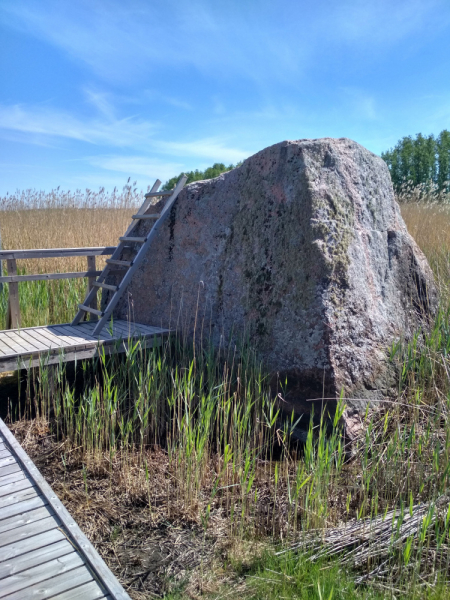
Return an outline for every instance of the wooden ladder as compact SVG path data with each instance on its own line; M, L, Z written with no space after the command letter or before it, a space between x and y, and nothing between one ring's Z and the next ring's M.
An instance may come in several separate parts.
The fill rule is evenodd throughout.
M93 331L94 336L100 335L109 318L147 252L153 239L168 216L170 209L184 186L187 179L186 175L182 175L173 190L166 192L157 191L161 183L158 179L149 193L145 194L145 200L138 212L132 217L132 221L124 236L119 238L119 243L111 258L106 260L106 266L93 284L83 303L78 305L79 311L70 325L76 325L89 313L100 318ZM113 293L103 311L95 309L91 306L96 298L97 293L99 289L106 289L112 291ZM160 214L146 214L153 197L169 197ZM143 220L155 220L154 225L145 237L138 237L131 235ZM104 282L111 272L113 266L122 268L123 277L118 285L111 285ZM126 261L121 259L123 251L131 243L135 249L137 244L141 246L132 260Z

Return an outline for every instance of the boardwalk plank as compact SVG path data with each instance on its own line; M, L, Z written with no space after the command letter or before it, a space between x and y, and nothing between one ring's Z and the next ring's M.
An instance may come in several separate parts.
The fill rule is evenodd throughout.
M22 346L27 351L38 351L42 349L38 343L32 338L26 335L26 331L22 330L18 330L16 331L7 331L5 335L16 343Z
M63 348L75 346L81 343L80 338L73 338L64 334L60 331L55 328L51 330L47 327L47 332L49 332L57 338L57 346L55 342L55 349L59 348Z
M50 345L52 350L58 349L68 345L63 343L62 337L55 334L57 333L52 333L50 329L44 327L39 330L35 330L34 334L39 336L43 339L47 339Z
M33 488L33 484L29 479L24 476L22 479L0 487L0 501L5 496L7 496L14 492L18 492L25 489L29 488Z
M7 531L1 535L0 542L0 547L6 546L14 542L29 538L32 536L57 528L60 524L52 517L41 513L38 518L37 511L33 516L23 517L21 522L17 527L12 527Z
M0 467L0 485L1 485L3 478L21 470L19 465L16 463L2 467Z
M34 346L38 352L46 352L50 349L48 344L43 343L41 335L38 339L36 336L36 332L30 333L25 330L21 330L20 335L21 339L23 339L24 343L30 346Z
M29 590L34 586L33 577L37 576L37 570L41 567L34 567L10 577L6 577L2 582L2 592L6 582L14 582L18 581L17 577L25 573L31 578L26 591L27 597L41 597L41 593L46 593L45 597L50 597L94 579L101 581L108 595L116 600L130 600L114 576L58 498L18 442L0 418L0 432L23 469L23 471L33 482L40 495L34 498L10 505L1 510L0 516L18 512L20 508L28 507L28 512L18 514L0 520L0 546L6 546L28 538L32 544L32 537L57 528L63 530L68 540L75 549L74 553L80 560L90 578L75 584L71 575L66 582L59 578L59 571L51 572L52 564L57 569L56 562L60 565L64 562L64 557L44 563L45 567L40 569L40 573L45 572L45 576L51 577L51 587L41 586L31 596ZM35 509L33 503L39 501L49 503L45 506ZM19 592L8 589L9 600ZM54 583L57 579L61 584L55 592Z
M99 339L91 335L93 328L89 328L89 322L83 322L75 327L71 326L59 326L62 330L66 331L67 335L74 337L74 335L76 340L79 335L79 339L92 342L97 342Z
M15 460L13 456L9 456L1 458L0 459L0 467L8 466L9 465L15 463Z
M15 503L5 507L0 511L0 527L4 521L10 518L20 514L34 510L47 505L48 503L47 499L41 496L36 496L36 497Z
M52 600L94 600L98 599L105 598L105 593L96 581L92 581L81 586L62 593L52 597Z
M19 469L19 470L11 474L1 477L0 478L0 492L2 486L8 485L13 482L15 482L21 480L25 478L25 474Z
M15 490L8 495L0 497L0 520L2 517L2 510L9 505L16 504L25 500L28 500L39 495L37 491L34 487L28 487L28 488L20 490L13 489Z
M71 553L46 563L45 568L41 566L34 567L5 578L1 581L0 594L0 599L20 590L30 587L37 583L46 582L44 585L51 585L47 580L82 566L84 566L83 558L76 552ZM23 593L28 595L28 591Z
M55 528L21 540L13 542L0 548L0 566L3 561L9 560L13 558L50 545L63 540L67 540L66 535L59 529Z
M45 572L47 565L43 564L75 552L73 545L65 539L61 541L29 552L18 557L16 556L6 561L0 562L0 580L32 568L42 565L42 571ZM4 583L0 581L0 588Z
M22 342L18 336L10 333L10 331L5 331L2 336L6 344L12 348L16 352L22 353L23 352L31 352L27 345L22 343ZM33 346L31 350L34 350Z
M126 343L116 343L116 341L143 338L146 347L153 347L161 344L162 337L169 334L170 330L133 323L123 320L118 320L113 323L113 336L109 332L109 326L104 327L100 336L96 337L92 334L97 322L82 322L75 326L66 324L28 328L17 330L0 331L0 372L21 369L28 369L32 367L39 366L42 362L49 365L58 363L61 358L65 362L92 358L97 355L98 346L102 346L108 354L125 351Z
M13 515L6 519L2 519L0 522L0 535L8 531L16 529L47 517L54 513L46 506L42 506L38 508ZM0 544L3 543L3 535L0 540Z
M5 446L4 449L0 449L0 459L8 456L12 456L11 452Z
M77 587L92 580L92 575L86 567L84 566L62 574L31 586L26 589L26 596L27 600L45 600L49 598L53 598L59 594ZM6 600L24 600L23 591L19 591L8 596Z

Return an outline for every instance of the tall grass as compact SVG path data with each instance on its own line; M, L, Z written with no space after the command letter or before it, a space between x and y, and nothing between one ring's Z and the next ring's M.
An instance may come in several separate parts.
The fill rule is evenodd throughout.
M47 193L30 190L15 193L0 199L0 229L3 249L71 248L78 247L115 246L131 222L131 216L142 203L144 193L128 182L121 191L105 192L104 188L96 192L88 189L84 191L66 192L57 189ZM87 279L22 282L19 286L19 300L22 318L22 327L69 322L77 312L77 305L85 298ZM18 274L86 271L86 257L68 257L67 258L27 259L18 261ZM5 328L8 291L5 285L0 295L0 329ZM104 268L106 257L96 257L97 270Z
M63 363L51 374L45 367L28 374L26 403L11 409L13 419L46 419L55 437L82 451L87 471L99 464L112 482L122 472L121 484L129 490L129 496L154 510L154 451L163 451L167 463L163 483L171 490L166 515L169 520L177 506L208 531L219 518L227 520L227 535L267 539L294 545L314 531L326 556L338 555L357 581L406 591L409 597L423 597L438 583L445 588L450 575L449 528L450 418L450 304L446 292L432 331L419 333L406 344L393 346L390 359L396 362L400 376L397 400L366 411L361 435L350 448L344 447L340 426L343 402L331 418L331 433L324 415L318 427L310 424L305 445L298 446L293 439L294 416L281 414L277 396L251 347L213 349L177 339L153 350L145 350L138 341L129 349L125 358L115 355L76 365L84 381L75 387ZM406 223L429 258L443 291L448 289L449 214L446 204L402 203ZM350 546L332 540L343 540L355 522L363 525L364 534L352 539ZM405 532L405 523L419 513L416 527ZM375 532L384 530L387 540Z

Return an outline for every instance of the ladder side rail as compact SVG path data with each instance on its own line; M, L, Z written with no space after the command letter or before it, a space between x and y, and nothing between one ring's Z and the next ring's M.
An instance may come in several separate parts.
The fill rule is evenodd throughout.
M81 305L90 307L97 295L99 288L95 286L92 286ZM125 243L120 242L110 257L112 260L120 258L125 245ZM109 274L110 269L109 265L106 265L101 274L96 281L99 283L103 283ZM73 326L78 324L86 313L83 309L79 309L71 324ZM148 207L151 201L151 197L146 197L137 214L144 214ZM157 179L151 189L150 193L156 193L161 184L161 180ZM136 221L131 223L126 232L124 237L129 235L140 221Z
M144 201L140 208L136 214L141 215L145 213L149 206L152 200L152 196L146 196ZM161 180L157 179L151 189L150 194L156 194L161 184ZM131 224L123 235L123 237L128 237L135 228L137 224L136 222L131 222ZM111 256L112 259L117 257Z
M130 282L136 270L144 258L152 241L168 217L170 210L179 194L183 188L187 178L184 174L178 182L173 191L172 195L168 200L158 219L147 237L147 241L141 247L131 267L126 273L120 285L120 289L116 291L106 308L103 316L98 322L93 332L94 336L99 335L126 288Z

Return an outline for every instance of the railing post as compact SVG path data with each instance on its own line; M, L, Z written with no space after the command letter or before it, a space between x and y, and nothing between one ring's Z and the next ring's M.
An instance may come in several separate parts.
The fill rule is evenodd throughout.
M20 328L21 324L20 312L18 283L16 282L9 283L9 292L8 307L6 323L6 329ZM13 276L17 275L17 266L16 259L6 259L8 276Z
M95 255L93 256L87 256L87 270L96 272L96 259ZM96 280L96 275L88 278L88 286L87 293L89 293L93 287L93 285ZM97 309L97 295L95 295L90 305L92 308ZM97 320L97 316L91 313L90 316L90 320Z

